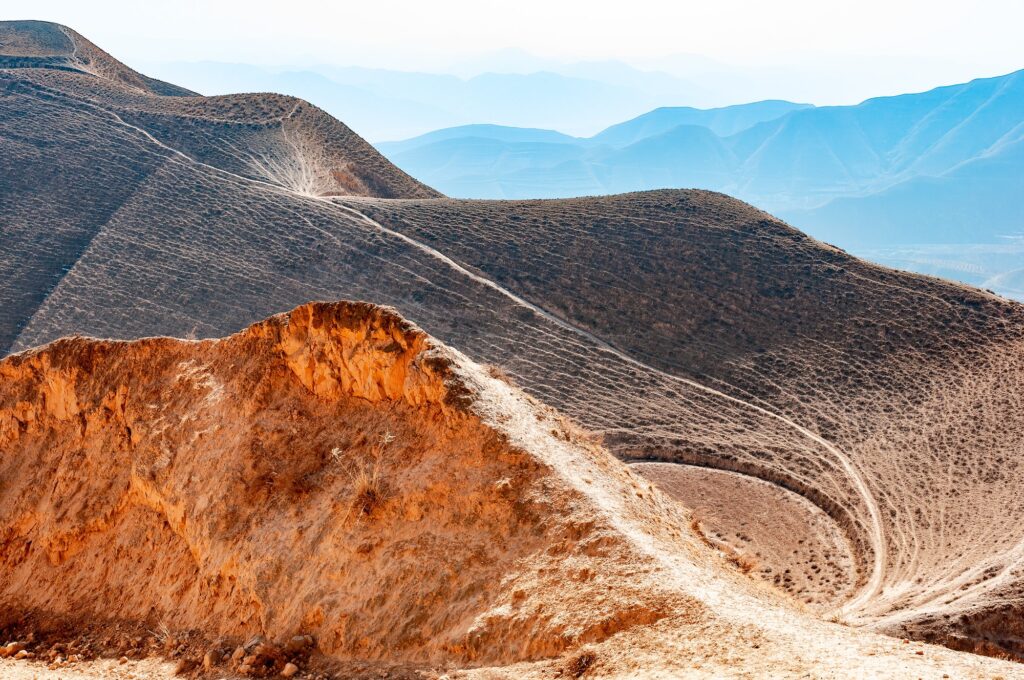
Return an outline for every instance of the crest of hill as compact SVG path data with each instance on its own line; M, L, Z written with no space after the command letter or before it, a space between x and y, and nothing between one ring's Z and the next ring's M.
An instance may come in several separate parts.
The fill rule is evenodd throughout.
M71 107L107 113L189 157L225 171L312 195L350 195L398 198L435 197L440 195L395 167L352 130L316 107L297 98L264 94L244 94L205 98L188 90L143 76L122 64L71 29L54 23L34 21L0 21L0 75L14 88L32 88L46 96L64 98Z
M90 74L106 79L133 90L157 96L197 96L194 92L178 86L144 76L118 61L70 28L48 22L27 20L0 22L0 68L33 68L63 70Z

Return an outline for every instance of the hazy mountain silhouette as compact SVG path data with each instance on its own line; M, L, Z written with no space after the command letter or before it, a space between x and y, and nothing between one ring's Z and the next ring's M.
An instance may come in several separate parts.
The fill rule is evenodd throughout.
M612 126L590 139L595 143L621 147L666 132L683 125L706 127L718 136L728 136L745 130L758 123L776 119L792 111L812 107L807 104L797 104L787 101L770 100L748 104L731 106L714 109L698 109L690 107L662 107L624 123Z
M464 78L448 74L421 73L352 67L270 67L212 62L161 64L157 69L162 77L181 82L202 93L210 95L245 91L274 91L307 99L342 119L372 141L400 139L439 128L478 123L490 123L524 127L549 127L586 134L666 103L693 101L694 90L684 81L668 76L627 69L638 78L605 77L607 68L598 73L582 68L577 75L540 71L528 73L483 73Z

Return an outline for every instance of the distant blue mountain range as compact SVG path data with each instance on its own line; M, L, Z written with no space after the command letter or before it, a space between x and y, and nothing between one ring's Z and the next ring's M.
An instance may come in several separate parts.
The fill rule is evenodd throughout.
M767 101L716 109L660 108L582 139L547 130L471 125L440 130L405 141L377 144L378 148L405 171L450 196L481 198L553 198L674 187L696 187L726 192L784 218L813 235L859 253L869 252L886 263L959 279L1024 299L1024 71L919 93L871 99L854 106L815 107L781 101ZM952 258L947 250L951 244L971 245Z
M666 103L699 101L700 88L672 76L610 64L598 69L576 69L577 75L541 71L528 73L482 73L465 78L447 74L406 72L356 67L274 67L216 62L174 63L146 65L146 71L204 94L272 91L302 97L333 114L370 141L406 137L439 128L474 122L498 123L526 127L539 125L575 132L595 130Z

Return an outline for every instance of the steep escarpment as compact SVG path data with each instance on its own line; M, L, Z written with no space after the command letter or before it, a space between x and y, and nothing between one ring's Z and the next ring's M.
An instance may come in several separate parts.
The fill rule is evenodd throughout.
M664 617L686 599L663 591L646 594L624 576L643 566L634 547L593 512L590 502L540 456L516 447L472 412L474 368L389 311L364 304L308 305L218 342L191 343L163 338L121 343L72 338L0 363L0 468L4 482L0 490L0 597L6 617L33 610L57 617L100 616L113 619L158 621L171 627L232 636L313 634L324 652L338 657L503 662L555 655L570 646ZM533 406L530 425L574 436L542 409ZM614 475L630 489L624 470Z

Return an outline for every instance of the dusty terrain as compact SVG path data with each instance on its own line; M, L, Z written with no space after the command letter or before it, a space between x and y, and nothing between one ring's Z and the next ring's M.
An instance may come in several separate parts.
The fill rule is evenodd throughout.
M633 470L688 507L693 514L692 528L703 535L710 545L723 551L741 570L760 577L787 592L813 610L825 613L832 612L854 594L855 554L843 531L829 515L798 494L752 476L711 468L681 464L640 462L633 465Z
M67 626L69 621L144 623L171 649L183 629L226 654L254 634L268 640L211 667L251 675L278 674L288 659L312 665L310 653L275 643L309 636L326 660L369 662L368 669L402 663L427 675L480 667L492 676L609 675L772 673L986 676L1015 671L1014 664L901 641L822 622L733 568L689 528L691 515L560 416L387 310L364 303L309 304L223 339L197 342L158 338L127 342L68 339L0 361L0 473L6 482L0 494L0 565L7 577L0 588L4 625L26 613L35 627ZM26 653L44 655L48 646L27 642ZM101 672L111 661L84 664ZM187 663L195 645L178 653Z
M66 28L18 22L0 28L0 202L0 352L20 351L74 332L113 338L221 336L311 299L365 299L388 305L475 360L500 366L524 391L577 420L616 454L700 513L678 526L702 552L717 549L743 584L758 577L803 601L814 616L975 651L1024 658L1024 508L1016 497L1024 478L1024 307L964 286L877 267L807 237L760 211L722 195L697 191L666 191L567 201L457 201L445 199L394 169L353 133L304 102L271 94L204 98L124 74L131 72ZM618 634L616 655L639 661L643 645ZM735 672L762 667L746 656Z

